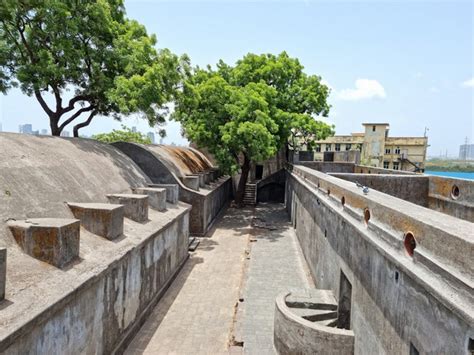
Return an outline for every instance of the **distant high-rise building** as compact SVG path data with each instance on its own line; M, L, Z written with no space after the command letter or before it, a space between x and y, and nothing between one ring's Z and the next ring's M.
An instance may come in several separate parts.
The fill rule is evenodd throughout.
M137 130L136 126L133 126L131 129L132 132L137 132Z
M28 134L33 134L32 125L33 124L22 124L24 125L19 125L19 133Z
M162 136L160 139L160 143L158 144L164 144L164 139Z
M153 145L155 142L155 136L153 132L149 132L148 131L147 136L150 140Z
M41 129L40 134L43 135L48 135L48 130L46 129Z
M2 123L0 121L0 132L2 132Z
M60 135L63 137L70 137L70 132L68 131L63 130Z
M459 159L466 160L474 160L474 144L462 144L464 145L460 145L459 155Z

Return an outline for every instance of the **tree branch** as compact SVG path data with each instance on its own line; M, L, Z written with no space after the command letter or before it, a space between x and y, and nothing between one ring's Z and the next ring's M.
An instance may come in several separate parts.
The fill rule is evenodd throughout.
M54 112L50 109L43 98L39 89L35 88L34 92L35 96L43 109L48 115L50 118L54 116Z
M60 125L59 129L61 130L63 129L70 123L82 114L82 113L93 110L95 108L92 105L87 107L82 108L79 110L65 121Z
M97 113L97 110L95 110L91 112L87 120L74 126L73 131L73 136L75 137L79 137L79 129L85 127L89 125L93 118Z
M82 101L89 101L90 99L90 97L86 95L79 95L69 100L68 106L62 109L61 112L63 114L72 111L74 108L74 106L77 102Z

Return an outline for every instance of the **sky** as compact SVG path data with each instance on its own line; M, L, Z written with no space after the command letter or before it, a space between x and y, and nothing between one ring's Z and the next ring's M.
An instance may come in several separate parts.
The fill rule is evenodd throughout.
M471 0L447 1L310 1L275 1L265 0L243 1L222 0L216 1L126 0L125 4L128 16L144 24L149 32L158 35L158 48L168 48L177 54L188 53L193 65L215 64L221 58L230 65L247 53L279 53L284 50L304 64L306 73L319 75L332 90L330 100L332 108L326 121L336 126L336 135L362 131L363 122L389 122L391 136L423 136L426 130L429 140L428 154L432 156L447 155L456 157L466 138L474 144L474 6ZM18 131L18 124L32 123L35 129L48 128L47 118L34 98L27 97L18 90L12 90L5 96L0 96L0 120L4 131ZM121 124L109 118L97 118L88 128L80 131L88 135L119 128ZM168 136L164 143L187 144L180 134L179 124L172 122L166 126ZM123 121L128 126L136 126L143 132L152 131L143 120L133 118Z

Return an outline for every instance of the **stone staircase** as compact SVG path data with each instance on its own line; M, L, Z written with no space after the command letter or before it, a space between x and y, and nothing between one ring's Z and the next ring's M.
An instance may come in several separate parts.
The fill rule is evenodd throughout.
M331 290L311 290L308 294L303 296L299 295L290 295L286 300L286 305L290 308L291 312L311 322L328 327L337 327L338 323L338 306Z
M247 183L245 188L244 199L243 198L244 205L249 205L254 206L256 205L256 201L257 189L256 184Z

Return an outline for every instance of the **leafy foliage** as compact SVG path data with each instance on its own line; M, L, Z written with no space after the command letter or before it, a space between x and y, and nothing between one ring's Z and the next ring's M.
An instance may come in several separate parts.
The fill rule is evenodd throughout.
M317 115L327 116L330 107L326 101L330 90L320 82L321 77L304 74L302 66L297 59L291 58L284 52L278 55L266 54L259 55L247 54L232 67L220 60L215 70L210 67L205 69L197 68L187 76L181 94L177 97L175 111L172 116L176 120L181 122L185 135L199 146L207 147L219 162L221 168L234 173L240 166L242 173L236 199L238 203L247 179L250 162L268 159L289 142L290 137L298 132L307 137L311 136L315 139L323 139L333 133L332 127L315 119Z
M110 116L116 118L138 112L149 121L151 126L163 123L167 110L166 103L172 101L183 74L189 65L187 56L179 58L167 49L156 51L156 36L147 34L145 27L137 22L126 18L122 0L3 0L0 4L0 91L4 93L12 87L20 87L23 92L30 96L34 95L49 118L52 134L57 136L70 123L75 122L74 131L76 137L80 128L87 126L95 115ZM53 96L55 104L50 107L44 97L49 94ZM75 123L83 113L88 118L80 123ZM62 103L67 98L67 104Z
M130 129L124 125L122 125L122 130L113 130L112 132L93 135L91 138L105 143L122 142L128 142L146 144L152 144L151 140L145 135L140 132L135 132Z

